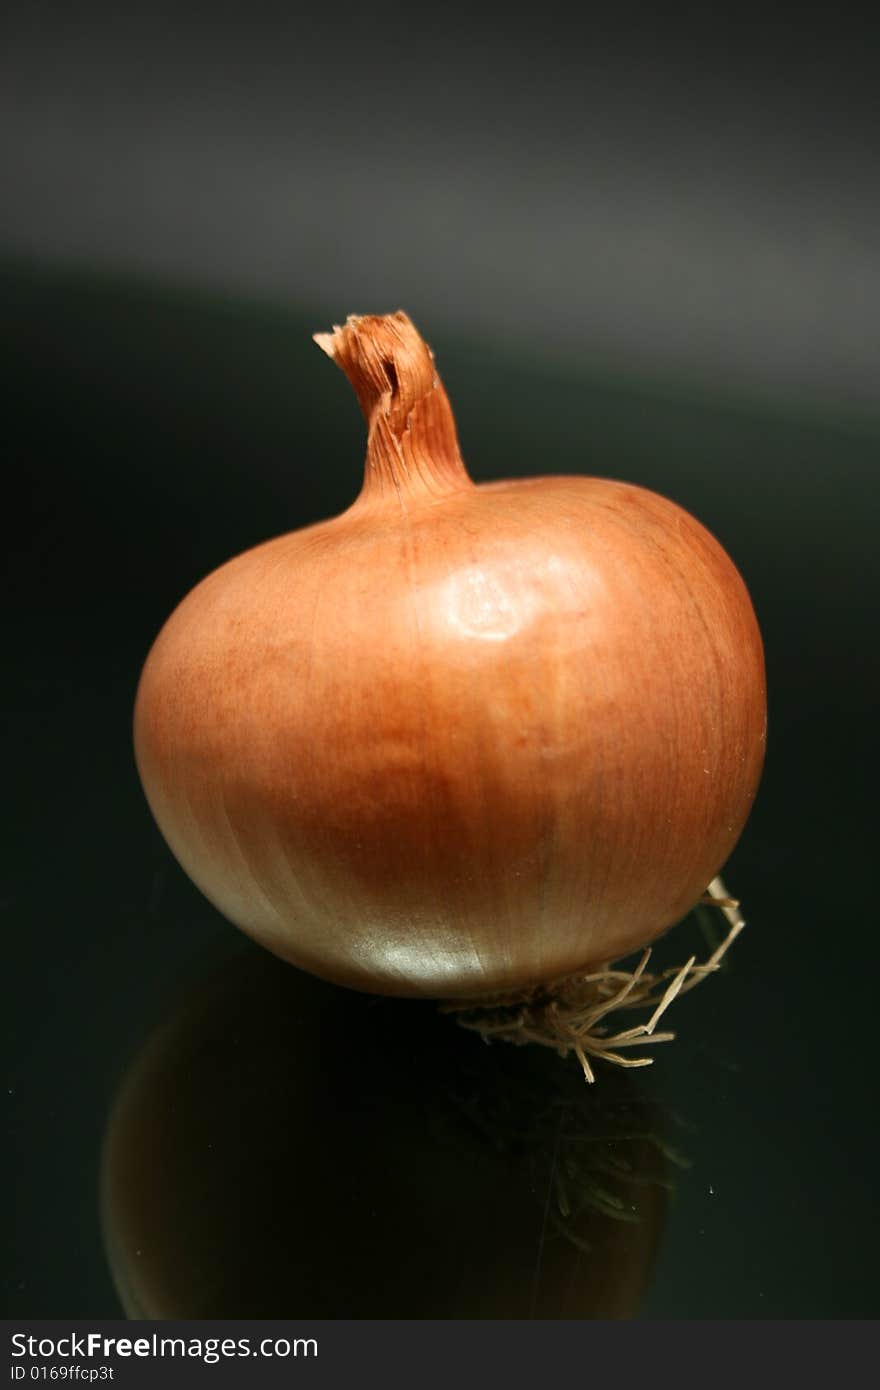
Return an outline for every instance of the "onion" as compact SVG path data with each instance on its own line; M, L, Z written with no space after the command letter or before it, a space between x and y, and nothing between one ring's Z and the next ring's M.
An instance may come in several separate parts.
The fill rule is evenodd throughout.
M216 570L186 597L163 628L145 664L135 707L135 748L140 775L155 819L186 872L226 917L279 956L330 981L372 992L465 1000L521 996L642 948L688 913L731 853L755 796L764 755L766 717L762 641L747 589L726 552L686 510L642 488L599 478L550 476L476 486L463 467L450 406L429 350L404 313L356 318L315 339L351 379L369 425L365 480L357 501L339 517L263 543Z

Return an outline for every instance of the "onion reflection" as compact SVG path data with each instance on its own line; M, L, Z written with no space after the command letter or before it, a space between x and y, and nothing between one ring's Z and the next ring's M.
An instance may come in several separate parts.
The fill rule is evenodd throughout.
M251 1317L455 1318L625 1318L635 1314L653 1262L664 1216L666 1163L656 1113L630 1074L605 1071L594 1089L585 1087L578 1069L537 1048L488 1047L425 1004L380 1000L334 988L256 951L215 975L149 1040L125 1079L108 1125L103 1160L102 1201L106 1248L128 1316L154 1318Z

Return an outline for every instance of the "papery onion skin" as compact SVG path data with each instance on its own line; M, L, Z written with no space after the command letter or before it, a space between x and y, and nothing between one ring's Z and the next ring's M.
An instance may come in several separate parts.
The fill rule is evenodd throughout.
M370 426L365 486L356 504L338 518L270 541L233 560L200 583L171 616L146 661L135 709L135 748L141 778L155 818L184 869L224 915L281 957L334 982L379 993L467 998L527 990L643 947L688 912L727 858L743 828L759 782L765 746L766 708L762 643L747 589L729 557L709 533L682 508L644 489L604 479L553 476L475 486L463 471L448 403L426 348L405 315L356 319L319 341L352 377Z

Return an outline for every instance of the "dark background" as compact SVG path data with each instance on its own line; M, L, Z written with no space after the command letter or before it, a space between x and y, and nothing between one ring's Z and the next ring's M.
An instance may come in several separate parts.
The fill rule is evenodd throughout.
M9 1315L86 1317L118 1312L98 1219L99 1162L110 1105L147 1035L225 960L252 970L254 953L189 885L151 824L130 751L130 712L140 665L173 604L207 571L258 540L340 511L358 489L364 433L352 395L309 338L349 312L407 308L431 342L457 413L465 455L476 480L570 470L624 478L674 497L720 537L748 581L765 637L770 695L769 757L758 804L727 873L750 922L729 970L678 1006L679 1040L635 1079L645 1104L661 1108L686 1154L640 1309L642 1317L870 1317L878 1312L875 858L877 659L880 260L872 35L837 16L794 31L771 19L668 23L630 12L614 23L545 6L531 19L472 19L387 6L357 15L166 8L11 7L1 58L7 495L3 513L6 1016L9 1026L7 1153L14 1239L3 1273ZM244 1200L209 1135L188 1132L189 1161L210 1174L221 1205ZM392 1186L377 1209L390 1270L402 1234ZM305 1109L281 1119L321 1152L321 1130ZM227 1246L231 1304L245 1283ZM147 1161L143 1185L171 1181ZM300 1064L322 1075L307 1038ZM350 1105L358 1083L347 1081L337 1105ZM331 1228L344 1270L346 1237Z

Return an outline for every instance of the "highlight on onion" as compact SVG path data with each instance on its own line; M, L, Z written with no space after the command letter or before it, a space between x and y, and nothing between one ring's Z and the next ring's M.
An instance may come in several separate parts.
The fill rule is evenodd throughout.
M279 956L330 981L377 994L434 997L488 1035L541 1042L576 1054L589 1081L595 1055L642 1066L627 1048L670 1037L655 1027L672 997L712 972L742 921L717 876L741 833L756 792L765 751L766 707L762 643L746 586L719 543L680 506L640 487L596 477L551 476L475 485L464 468L450 406L430 351L405 313L354 318L315 339L352 383L369 426L364 483L358 499L342 515L260 544L209 575L180 603L152 647L140 681L133 724L138 768L154 817L185 871L226 917ZM706 963L654 974L647 969L649 945L701 901L719 901L731 931ZM614 1034L609 1014L645 1004L647 1022ZM613 964L639 950L644 954L631 971Z

